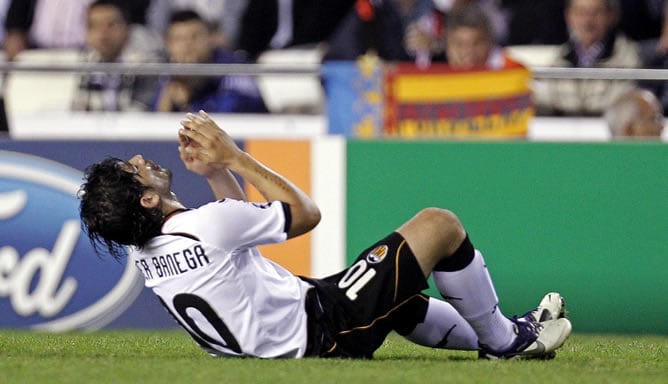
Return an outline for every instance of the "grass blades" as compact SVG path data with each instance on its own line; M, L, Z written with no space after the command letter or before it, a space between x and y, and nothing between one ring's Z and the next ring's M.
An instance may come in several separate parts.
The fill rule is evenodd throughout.
M0 384L19 383L247 383L295 384L360 383L550 383L668 383L668 337L641 335L595 335L573 334L553 361L479 361L476 353L427 349L410 343L392 334L371 361L335 359L275 360L212 358L200 350L185 333L177 330L159 331L114 331L54 334L4 330L0 332Z

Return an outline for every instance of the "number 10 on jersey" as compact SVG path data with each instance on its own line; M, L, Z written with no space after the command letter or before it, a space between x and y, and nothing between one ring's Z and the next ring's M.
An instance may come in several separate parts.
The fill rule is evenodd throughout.
M368 263L363 259L358 261L348 269L342 279L338 283L338 287L341 289L345 289L346 296L353 301L357 299L358 293L376 274L376 270L372 268L369 268Z

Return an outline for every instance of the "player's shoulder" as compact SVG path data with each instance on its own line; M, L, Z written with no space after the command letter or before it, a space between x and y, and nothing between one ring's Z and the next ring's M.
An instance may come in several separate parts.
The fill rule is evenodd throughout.
M187 217L195 217L201 215L206 214L211 211L215 211L228 208L233 205L240 203L245 203L240 201L232 199L227 198L223 199L206 203L198 207L188 209L187 212L191 214Z
M281 205L282 203L279 201L263 202L249 202L249 201L233 199L229 198L225 198L217 201L208 203L196 209L196 211L206 211L222 209L232 209L237 208L241 209L248 208L255 209L259 208L262 209L266 209Z
M202 225L210 225L214 221L233 215L234 207L248 203L232 199L222 199L207 203L195 208L190 208L183 211L166 221L163 230L167 229L174 230L182 229L192 227L198 227Z
M282 203L278 201L268 202L250 202L243 200L238 200L229 198L225 198L214 202L207 203L197 208L190 209L179 215L178 220L173 220L173 225L186 226L198 225L204 223L208 223L235 222L234 218L245 219L250 217L263 216L259 213L266 210L271 211L282 210Z

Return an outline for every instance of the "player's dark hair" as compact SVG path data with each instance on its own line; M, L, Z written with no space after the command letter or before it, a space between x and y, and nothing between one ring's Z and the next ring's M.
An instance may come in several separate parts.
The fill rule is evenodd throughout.
M142 185L133 174L122 167L126 162L117 158L110 157L100 162L90 166L85 170L84 181L78 193L80 201L80 215L83 227L95 251L99 254L101 246L116 259L121 259L125 254L125 246L133 246L141 248L153 237L160 233L163 220L163 214L159 208L145 208L139 203L143 194L149 187Z

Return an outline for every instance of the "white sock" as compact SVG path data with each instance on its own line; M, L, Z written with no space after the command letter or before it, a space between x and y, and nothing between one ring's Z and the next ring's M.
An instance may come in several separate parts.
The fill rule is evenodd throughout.
M490 276L481 253L476 248L474 257L471 263L461 270L449 272L439 271L434 271L433 276L436 286L447 302L451 304L469 323L475 331L481 343L494 350L500 351L506 348L514 341L515 335L513 323L503 315L498 305L498 299Z
M434 348L452 349L459 350L478 350L478 337L473 329L467 321L458 313L456 309L446 302L435 298L430 298L427 312L424 322L417 325L411 333L405 337L409 340L417 344Z

